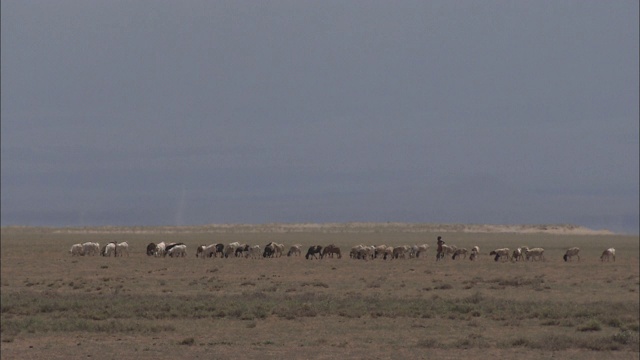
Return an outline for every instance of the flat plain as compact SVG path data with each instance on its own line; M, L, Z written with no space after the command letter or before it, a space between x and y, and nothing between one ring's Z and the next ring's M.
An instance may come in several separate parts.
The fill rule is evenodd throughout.
M457 359L461 358L578 359L639 359L640 292L639 237L597 233L586 234L575 229L557 228L485 230L472 227L355 226L344 225L329 227L271 225L256 227L238 225L182 228L1 228L1 357L8 359L213 359L303 358L308 359ZM344 257L307 260L302 256L271 258L195 258L196 246L217 243L227 244L235 241L263 247L273 241L289 245L338 245ZM349 257L349 249L356 244L397 246L427 243L431 246L424 258L358 261ZM88 241L100 242L101 246L110 241L129 242L129 257L70 256L71 245ZM496 262L487 254L495 248L524 246L545 248L545 261ZM481 250L479 260L435 260L436 237L440 235L449 244L469 248L477 244ZM161 241L186 243L188 256L184 258L156 258L145 255L146 244ZM566 248L580 246L580 261L563 262L562 256ZM600 262L600 253L610 247L616 248L616 262Z

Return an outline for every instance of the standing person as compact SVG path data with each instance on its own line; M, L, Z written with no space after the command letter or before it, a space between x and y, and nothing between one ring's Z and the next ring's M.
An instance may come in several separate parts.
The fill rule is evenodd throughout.
M445 242L443 241L441 236L438 236L437 239L437 256L436 260L440 260L444 255L443 251L442 246Z

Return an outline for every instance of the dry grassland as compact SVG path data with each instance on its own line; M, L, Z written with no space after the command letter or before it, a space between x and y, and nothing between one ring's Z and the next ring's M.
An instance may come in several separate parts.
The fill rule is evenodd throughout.
M639 359L639 236L593 235L569 235L558 233L469 232L462 229L442 233L388 226L351 229L301 227L294 231L267 231L239 226L222 229L66 229L3 228L1 246L1 352L5 359L211 359L311 358L315 359L484 358ZM236 242L262 245L271 241L308 246L336 244L347 254L350 247L359 243L396 245L429 243L427 258L386 261L341 259L305 260L304 256L269 259L196 259L195 248L201 244ZM131 255L123 258L71 257L68 252L71 244L86 242L128 241ZM496 247L545 247L546 262L495 263L487 254ZM435 261L435 236L442 235L446 243L469 248L479 244L481 251L480 261L458 260ZM188 258L154 258L144 255L148 242L185 242L188 247ZM566 247L579 246L582 260L566 263L561 259ZM617 249L617 262L600 263L599 254L609 246Z

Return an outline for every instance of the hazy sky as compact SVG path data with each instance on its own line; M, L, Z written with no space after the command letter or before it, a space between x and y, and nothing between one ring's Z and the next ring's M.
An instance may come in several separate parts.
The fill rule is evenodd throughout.
M1 1L1 225L85 226L92 225L176 225L230 223L379 221L514 224L568 223L635 234L639 233L639 1L208 1Z

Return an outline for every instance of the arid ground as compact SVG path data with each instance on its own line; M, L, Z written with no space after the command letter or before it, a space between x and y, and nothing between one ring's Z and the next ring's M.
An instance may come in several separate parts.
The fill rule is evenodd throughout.
M567 226L526 226L520 227L401 224L373 224L227 225L177 228L165 227L39 228L17 227L1 228L1 353L3 359L257 359L267 358L334 359L467 359L471 358L566 359L638 359L640 314L639 238ZM272 241L287 245L302 244L305 250L311 245L335 244L342 248L343 258L305 260L304 256L254 259L236 258L195 258L197 245L236 242L263 246ZM348 258L349 249L356 244L400 246L425 243L431 246L424 258L364 261ZM129 242L129 257L70 256L71 244L94 241L104 245L110 241ZM545 261L496 262L487 254L495 248L524 246L545 248ZM477 244L482 251L478 261L456 260L435 261L436 236L441 235L448 244L469 248ZM145 255L147 243L184 242L189 250L186 258L156 258ZM563 262L564 250L573 246L580 247L581 261ZM600 262L600 253L610 247L616 248L616 262Z

